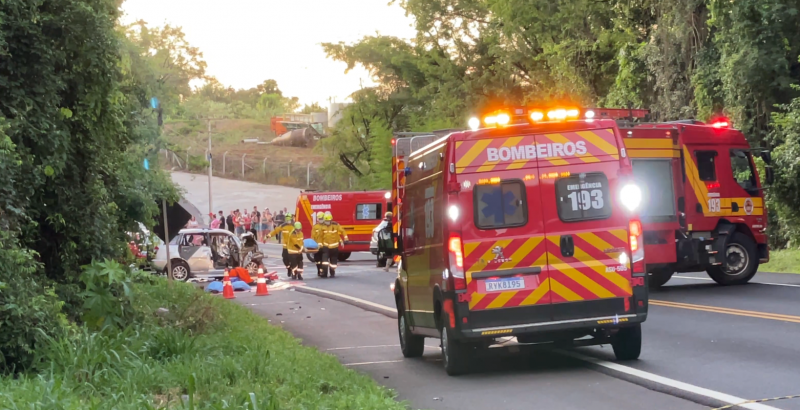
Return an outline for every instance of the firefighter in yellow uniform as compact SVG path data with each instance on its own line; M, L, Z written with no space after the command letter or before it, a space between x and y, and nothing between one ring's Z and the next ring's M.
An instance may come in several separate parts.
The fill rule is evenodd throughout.
M266 235L268 239L276 235L280 235L281 242L283 246L282 257L283 262L287 270L287 276L292 278L292 272L290 265L289 254L287 250L287 245L288 235L294 228L292 221L292 214L287 212L286 217L286 222L275 228L275 229Z
M319 246L318 251L314 255L314 259L316 266L318 276L322 276L322 234L324 226L324 218L325 214L322 212L318 212L316 215L316 223L312 226L311 237Z
M322 258L322 277L327 277L330 270L330 277L335 277L335 271L338 265L338 255L340 246L343 246L344 241L349 241L348 237L343 227L332 220L332 215L326 214L324 217L324 223L322 231L322 240L321 249L323 253Z
M303 263L304 237L302 231L302 224L299 222L295 222L291 231L285 234L287 238L286 244L289 257L290 269L292 274L292 278L296 280L303 280L302 274L303 272Z

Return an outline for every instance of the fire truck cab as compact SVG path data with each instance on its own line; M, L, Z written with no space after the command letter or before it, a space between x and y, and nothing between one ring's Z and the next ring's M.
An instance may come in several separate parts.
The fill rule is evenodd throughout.
M545 112L518 108L484 118L489 127L443 135L413 135L395 140L394 189L398 217L396 224L400 262L394 287L401 349L405 357L422 356L425 337L441 338L444 367L450 376L466 372L471 357L490 345L496 338L514 336L522 345L579 346L610 343L618 359L638 359L641 347L641 324L647 317L648 302L641 223L637 215L641 192L634 182L633 169L615 120L591 118L590 113L564 109Z
M315 191L303 191L298 197L295 210L296 220L303 224L303 233L305 238L310 238L312 228L316 221L317 212L331 212L333 219L344 228L349 238L339 253L339 260L343 261L348 259L353 252L368 252L373 229L382 221L385 212L392 212L391 193L386 191L319 192Z
M625 147L631 160L637 182L644 192L640 216L644 229L644 243L650 287L657 287L666 283L674 273L704 271L715 281L724 285L745 284L756 274L759 264L770 260L766 234L767 218L762 187L754 159L754 154L761 156L766 164L770 163L769 153L751 148L741 131L731 128L728 119L720 118L708 124L693 120L651 124L619 124ZM766 166L766 182L772 180L771 168Z

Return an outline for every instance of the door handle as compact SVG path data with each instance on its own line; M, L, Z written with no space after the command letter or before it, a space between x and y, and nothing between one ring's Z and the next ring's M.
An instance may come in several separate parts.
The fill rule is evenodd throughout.
M560 247L562 256L567 257L574 257L574 243L573 239L571 235L562 235L560 238Z
M738 212L739 210L739 206L737 202L733 202L732 201L731 206L733 212Z

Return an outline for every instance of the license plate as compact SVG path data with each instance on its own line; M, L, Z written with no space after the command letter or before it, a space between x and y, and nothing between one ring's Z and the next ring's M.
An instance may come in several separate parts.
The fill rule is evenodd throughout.
M502 279L494 279L485 281L485 286L486 292L490 292L503 291L525 289L525 283L524 278L504 278Z

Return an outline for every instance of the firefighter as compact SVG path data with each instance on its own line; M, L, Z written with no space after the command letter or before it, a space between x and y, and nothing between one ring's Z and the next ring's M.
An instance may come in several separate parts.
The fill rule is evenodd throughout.
M378 233L378 239L377 243L378 253L378 267L383 267L384 271L388 271L389 267L394 266L394 238L392 220L393 215L392 212L386 212L383 222L385 225Z
M287 270L287 276L292 278L292 271L290 267L290 261L289 254L287 250L287 244L288 234L294 229L294 225L292 223L292 214L287 212L285 222L279 226L278 226L266 236L268 239L275 235L279 235L280 240L283 246L282 257L283 262Z
M322 234L324 226L324 218L325 214L322 212L318 212L316 215L316 222L312 228L311 237L318 245L318 250L314 255L314 259L316 266L318 276L322 277Z
M290 266L291 275L294 280L303 280L302 274L303 272L303 261L304 239L302 231L302 224L296 221L293 225L292 230L285 233L287 250Z
M331 214L324 215L324 223L322 231L322 249L323 254L322 259L322 277L327 277L330 270L330 278L335 277L335 273L338 263L339 246L343 246L343 242L349 240L344 228L336 222L334 222Z

